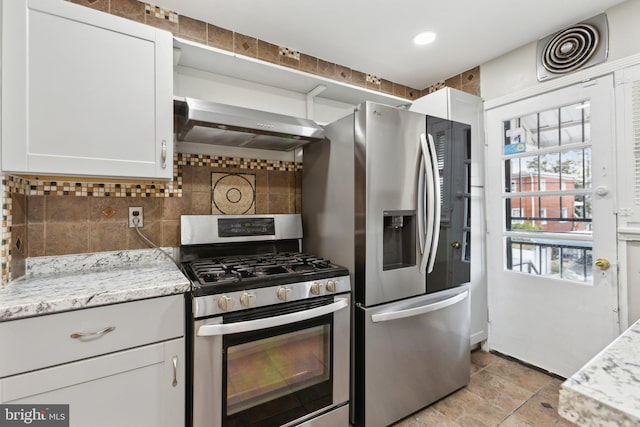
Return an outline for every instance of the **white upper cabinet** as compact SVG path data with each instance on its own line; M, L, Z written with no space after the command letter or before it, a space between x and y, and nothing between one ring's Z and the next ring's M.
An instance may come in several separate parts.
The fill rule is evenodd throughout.
M173 44L171 33L61 0L11 0L2 3L2 171L18 173L172 179L173 139Z

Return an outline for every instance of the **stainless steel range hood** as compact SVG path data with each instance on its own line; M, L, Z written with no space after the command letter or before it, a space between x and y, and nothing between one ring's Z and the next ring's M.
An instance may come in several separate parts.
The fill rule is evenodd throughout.
M324 139L324 129L312 120L305 119L206 101L189 98L174 98L174 108L177 140L181 141L219 145L285 151L289 151L307 144Z

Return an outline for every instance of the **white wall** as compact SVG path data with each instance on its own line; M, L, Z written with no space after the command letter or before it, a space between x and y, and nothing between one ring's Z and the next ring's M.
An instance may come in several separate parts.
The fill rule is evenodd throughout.
M480 66L481 84L481 95L484 100L490 100L511 94L526 89L545 84L537 82L536 69L536 49L537 39L528 44L490 61ZM607 62L617 60L640 52L640 26L638 22L640 15L640 0L629 0L605 11L609 26L609 54Z

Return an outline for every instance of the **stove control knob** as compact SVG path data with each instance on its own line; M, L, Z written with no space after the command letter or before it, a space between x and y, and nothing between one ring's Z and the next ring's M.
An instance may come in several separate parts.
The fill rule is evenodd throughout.
M336 292L338 282L334 280L329 280L326 285L326 290L329 292Z
M283 301L287 301L289 298L291 293L291 289L286 287L279 287L277 291L277 296L279 300Z
M321 293L321 283L317 282L315 282L311 285L310 289L310 293L314 295L320 295Z
M218 307L223 311L228 311L234 308L234 300L230 297L223 295L218 300Z
M244 293L243 293L240 299L241 305L246 308L249 308L254 306L256 302L256 295L252 293L246 292Z

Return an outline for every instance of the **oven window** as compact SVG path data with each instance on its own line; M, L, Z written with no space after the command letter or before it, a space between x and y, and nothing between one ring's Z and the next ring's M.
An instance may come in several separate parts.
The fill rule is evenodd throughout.
M224 426L266 426L279 425L299 418L331 404L332 400L331 356L331 339L332 317L329 316L265 331L240 334L225 339L226 373L225 396L226 415L223 422Z

